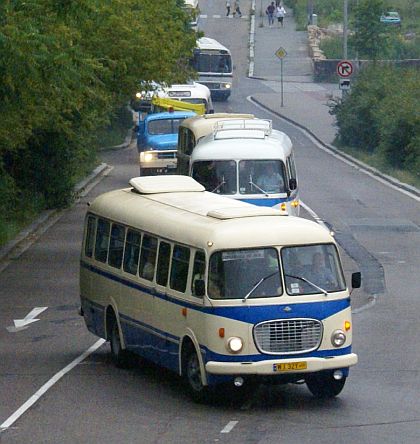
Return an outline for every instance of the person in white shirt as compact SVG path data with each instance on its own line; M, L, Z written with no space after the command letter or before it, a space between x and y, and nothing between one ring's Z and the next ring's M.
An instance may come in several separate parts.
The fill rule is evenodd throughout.
M283 6L284 5L281 5L276 7L276 12L275 12L279 27L281 24L282 28L284 24L283 21L286 14L286 12Z

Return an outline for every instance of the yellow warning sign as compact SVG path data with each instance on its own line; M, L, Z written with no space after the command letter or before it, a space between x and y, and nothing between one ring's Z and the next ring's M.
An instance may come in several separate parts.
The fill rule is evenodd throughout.
M280 59L284 58L287 54L286 50L282 47L280 47L275 53L276 56Z

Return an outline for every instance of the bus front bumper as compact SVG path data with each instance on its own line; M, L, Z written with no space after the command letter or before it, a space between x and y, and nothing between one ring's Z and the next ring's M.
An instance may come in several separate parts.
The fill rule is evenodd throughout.
M326 357L312 357L299 359L295 358L291 359L277 359L254 362L220 362L210 361L206 363L205 368L208 373L218 375L272 375L319 372L324 370L346 368L352 366L358 363L358 358L356 354L352 353L347 355Z

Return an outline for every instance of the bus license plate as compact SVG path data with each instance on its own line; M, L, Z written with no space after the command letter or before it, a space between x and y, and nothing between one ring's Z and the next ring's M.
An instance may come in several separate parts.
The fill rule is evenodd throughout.
M305 361L301 361L297 362L281 363L273 364L273 371L276 372L292 371L303 370L307 369L307 362Z

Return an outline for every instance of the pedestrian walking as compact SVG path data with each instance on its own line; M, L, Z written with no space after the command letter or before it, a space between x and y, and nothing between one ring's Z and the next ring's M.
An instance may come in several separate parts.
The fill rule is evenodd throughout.
M231 7L231 3L230 0L227 0L226 3L226 16L229 16L230 14Z
M234 10L233 14L235 17L237 13L239 17L242 17L242 14L240 8L240 2L239 0L235 0L234 5Z
M270 28L274 23L274 21L275 5L274 1L266 7L266 13L268 17L268 22Z
M282 5L276 7L276 15L279 27L281 25L283 28L283 21L286 14L285 8Z

